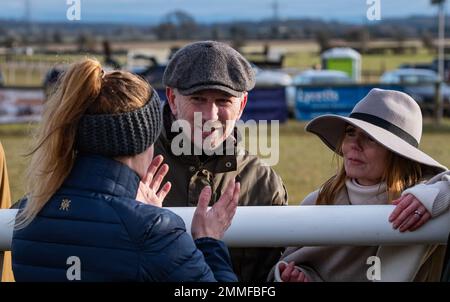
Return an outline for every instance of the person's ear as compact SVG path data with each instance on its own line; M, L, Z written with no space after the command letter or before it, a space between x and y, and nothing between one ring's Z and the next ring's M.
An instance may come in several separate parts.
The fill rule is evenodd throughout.
M169 106L173 115L176 116L177 116L177 108L176 104L175 99L176 98L174 89L170 87L166 87L166 95Z
M248 92L244 92L243 95L244 96L241 96L240 108L239 113L238 119L240 119L240 118L247 103L248 97Z

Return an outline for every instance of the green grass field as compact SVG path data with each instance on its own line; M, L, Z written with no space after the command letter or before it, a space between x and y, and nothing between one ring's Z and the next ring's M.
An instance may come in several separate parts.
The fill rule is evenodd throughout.
M333 173L336 167L332 153L317 137L304 131L304 123L291 121L280 126L280 154L279 163L274 168L282 178L288 190L290 204L297 204L310 192L314 190ZM30 126L24 125L0 125L0 138L5 150L13 200L20 198L24 193L24 173L28 160L24 155L28 149L30 138ZM437 127L427 123L424 128L424 133L420 148L429 154L446 166L450 167L450 119L446 119L441 126Z

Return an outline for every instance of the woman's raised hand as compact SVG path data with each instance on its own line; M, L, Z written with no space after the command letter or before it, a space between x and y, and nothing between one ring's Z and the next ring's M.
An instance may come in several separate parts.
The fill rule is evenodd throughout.
M143 179L140 181L136 198L138 201L158 207L162 207L162 203L169 192L171 188L171 182L166 182L160 190L160 187L164 178L169 170L169 166L166 164L161 165L164 159L162 155L157 155L159 156L154 157Z
M209 237L220 240L230 225L237 208L240 191L240 184L233 179L228 184L225 191L216 203L208 210L208 205L211 199L212 191L210 186L205 187L201 192L199 197L198 204L193 216L191 228L191 232L194 239L205 237Z

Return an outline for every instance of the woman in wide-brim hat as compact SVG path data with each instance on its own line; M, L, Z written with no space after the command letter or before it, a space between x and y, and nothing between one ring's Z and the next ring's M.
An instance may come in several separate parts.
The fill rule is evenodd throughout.
M450 203L450 175L447 168L419 149L422 130L422 116L418 104L407 94L397 91L374 89L354 107L349 117L334 115L324 115L313 120L306 126L306 130L315 134L338 155L342 157L342 162L336 174L324 183L320 189L308 195L301 205L322 205L393 204L398 205L389 219L401 232L416 230L430 219L447 211ZM269 276L280 281L368 281L366 260L371 256L379 256L381 263L381 281L438 281L442 266L443 248L435 245L417 245L392 247L376 246L306 247L288 248Z

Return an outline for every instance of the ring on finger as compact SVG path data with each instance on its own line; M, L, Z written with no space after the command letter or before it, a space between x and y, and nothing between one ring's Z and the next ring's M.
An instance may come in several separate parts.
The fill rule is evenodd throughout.
M418 210L415 210L414 213L414 215L416 215L420 217L424 214Z

